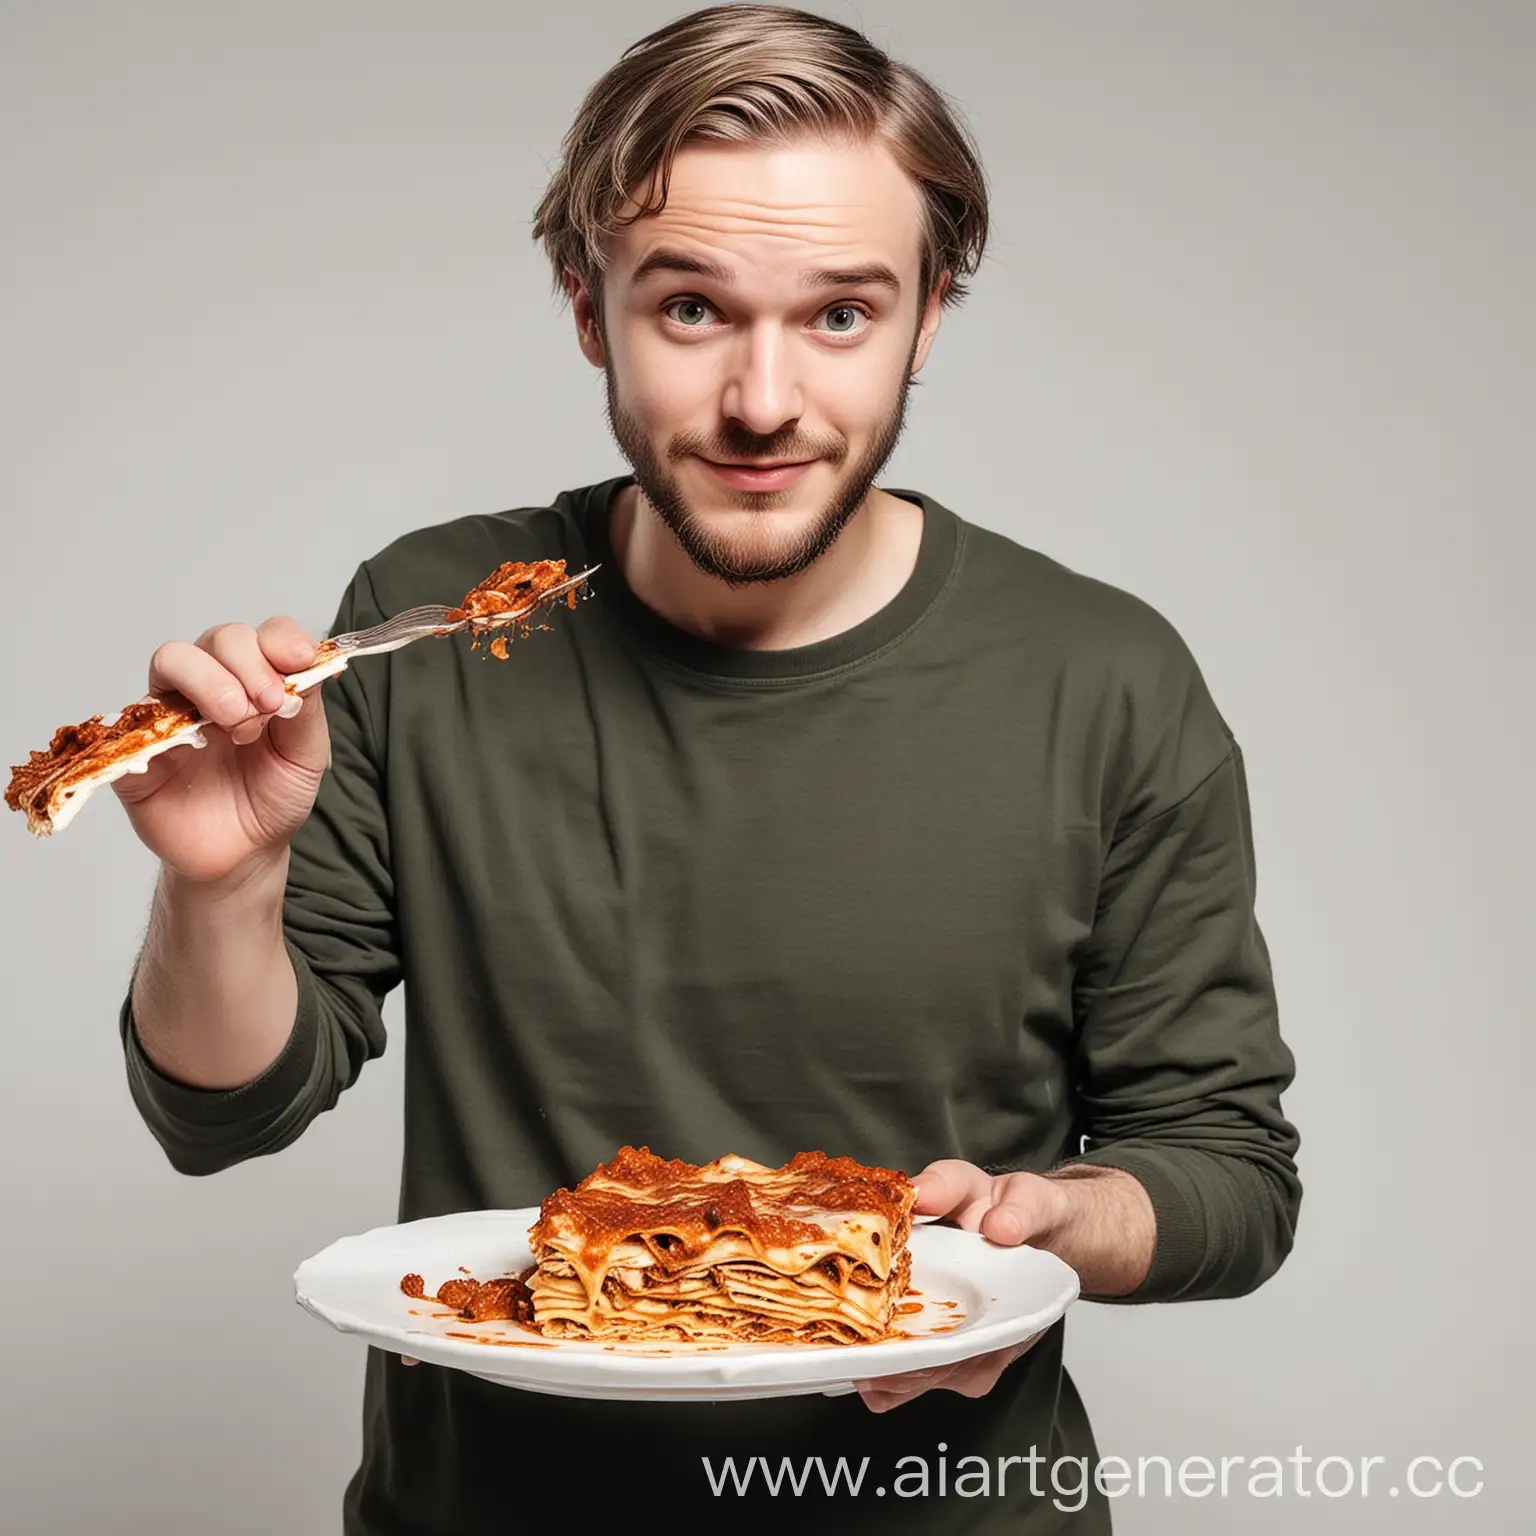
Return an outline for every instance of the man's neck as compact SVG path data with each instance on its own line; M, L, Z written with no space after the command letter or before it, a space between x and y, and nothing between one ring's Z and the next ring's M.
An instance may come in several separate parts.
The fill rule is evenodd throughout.
M733 586L698 569L635 485L622 487L612 504L609 541L629 588L650 608L682 630L716 643L760 650L789 649L829 639L866 620L893 600L912 576L922 539L924 515L922 507L874 488L829 550L802 572L776 581Z

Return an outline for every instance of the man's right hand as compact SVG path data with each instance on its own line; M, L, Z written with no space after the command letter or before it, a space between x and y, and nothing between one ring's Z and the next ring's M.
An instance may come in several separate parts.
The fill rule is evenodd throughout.
M123 775L112 783L137 835L173 874L198 883L225 881L259 867L282 852L311 811L331 753L320 685L310 690L291 719L276 713L292 697L284 692L282 676L310 666L319 643L291 618L273 617L258 628L230 623L207 630L196 643L169 641L151 659L148 691L157 697L179 696L215 724L205 729L206 747L171 749L150 760L144 773Z

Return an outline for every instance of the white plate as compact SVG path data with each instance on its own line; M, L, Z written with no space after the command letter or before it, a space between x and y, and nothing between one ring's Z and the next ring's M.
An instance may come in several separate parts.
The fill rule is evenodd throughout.
M1079 1277L1069 1265L1042 1249L999 1246L974 1233L939 1224L915 1225L911 1238L912 1283L922 1310L896 1319L908 1337L864 1345L624 1344L542 1339L512 1322L466 1323L435 1302L413 1300L400 1289L404 1274L422 1274L430 1298L443 1282L463 1274L482 1281L518 1272L533 1263L526 1234L540 1212L528 1209L458 1213L377 1229L339 1240L304 1262L293 1276L297 1300L305 1309L343 1332L358 1334L372 1345L521 1389L574 1397L647 1400L758 1398L819 1392L831 1395L854 1391L853 1381L939 1366L1016 1343L1056 1322L1079 1295Z

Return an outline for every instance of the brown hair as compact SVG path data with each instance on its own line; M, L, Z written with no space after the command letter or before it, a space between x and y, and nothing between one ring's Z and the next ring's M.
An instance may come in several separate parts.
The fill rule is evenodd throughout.
M984 252L988 224L986 179L971 137L939 89L917 72L893 60L859 32L838 22L783 5L727 4L695 11L640 39L592 86L562 143L562 160L537 207L532 237L543 242L560 292L566 266L576 271L600 307L605 236L665 206L673 157L685 143L788 142L810 133L882 142L921 190L925 209L922 294L927 295L946 269L952 274L943 303L959 304ZM632 196L639 210L620 215Z

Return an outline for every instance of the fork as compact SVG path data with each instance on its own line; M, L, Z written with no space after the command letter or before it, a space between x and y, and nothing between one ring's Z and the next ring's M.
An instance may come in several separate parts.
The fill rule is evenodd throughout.
M390 651L427 637L448 635L467 628L480 632L522 622L582 585L598 567L594 566L558 583L516 610L448 622L453 609L440 605L425 605L406 610L370 627L325 639L317 649L318 661L309 668L282 678L287 695L277 714L290 719L302 706L302 694L345 669L354 657ZM50 808L40 813L37 805L49 806L48 787L68 767L67 763L32 789L24 803L30 831L37 835L51 835L67 826L94 790L129 773L143 773L151 759L179 745L207 746L204 728L215 723L185 705L182 720L135 751L111 758L99 770L64 787Z
M581 587L599 567L593 566L550 587L524 607L483 617L471 617L448 623L447 618L454 610L446 605L423 605L408 609L365 629L344 633L322 641L316 655L321 658L307 669L282 678L290 697L277 713L286 717L298 712L301 693L344 670L358 656L388 652L430 636L445 636L467 628L482 632L526 620L557 599Z

